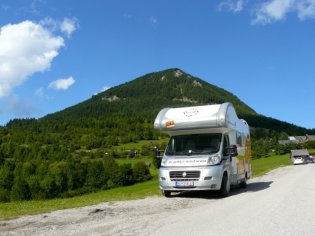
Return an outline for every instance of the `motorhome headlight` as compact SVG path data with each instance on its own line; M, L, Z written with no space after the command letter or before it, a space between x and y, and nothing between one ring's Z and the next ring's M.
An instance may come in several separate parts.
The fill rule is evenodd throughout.
M164 157L161 162L161 166L166 166L167 161Z
M219 164L221 160L221 156L218 154L211 156L208 158L208 160L207 164L210 165L215 165Z

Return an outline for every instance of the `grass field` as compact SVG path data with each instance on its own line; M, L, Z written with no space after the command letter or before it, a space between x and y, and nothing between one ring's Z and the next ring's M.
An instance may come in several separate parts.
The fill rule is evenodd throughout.
M0 219L6 219L15 218L24 215L30 215L44 213L62 209L72 208L98 204L99 203L123 200L140 199L150 196L157 195L161 195L158 188L157 171L156 169L151 168L151 172L154 177L152 180L142 183L136 184L132 186L116 188L115 189L100 191L70 198L46 200L38 200L4 203L0 203ZM263 158L254 160L252 162L253 175L256 177L264 174L271 170L282 166L291 165L291 162L288 154L284 155L273 155L267 158ZM124 159L119 161L120 163L135 162L135 159ZM150 160L147 156L144 161L148 161Z
M290 165L292 165L292 162L289 154L282 155L278 155L272 154L270 157L257 159L253 160L252 163L253 176L255 177L263 175L272 170L279 167Z

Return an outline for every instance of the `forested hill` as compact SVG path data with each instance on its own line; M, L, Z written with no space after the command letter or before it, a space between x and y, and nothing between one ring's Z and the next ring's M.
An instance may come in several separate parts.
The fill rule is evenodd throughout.
M185 73L178 69L170 69L164 71L148 74L136 79L103 92L82 103L46 117L47 118L75 119L84 117L103 118L109 115L117 114L122 115L140 115L146 118L152 119L157 114L159 110L165 107L188 106L206 104L222 103L228 101L232 102L236 108L239 114L257 114L249 107L232 94L223 89L210 84L200 79Z
M283 133L291 135L302 135L315 133L315 129L311 130L258 114L251 108L241 101L238 97L227 91L186 73L179 69L175 68L153 73L150 73L124 84L111 88L104 92L97 94L88 100L59 112L46 116L42 120L49 123L60 122L65 122L73 124L88 120L107 120L117 116L126 122L132 118L133 122L145 119L148 122L152 123L156 115L160 109L167 107L189 106L230 102L234 105L240 118L246 119L252 128L262 128L265 132L259 132L262 136Z
M134 136L131 140L143 138L143 132L150 133L150 138L155 133L152 128L153 121L160 109L167 107L190 106L228 102L232 102L240 118L246 119L255 132L258 129L263 129L263 132L256 132L257 136L276 136L281 133L285 133L289 135L296 135L315 134L315 129L311 130L258 114L233 94L223 89L208 83L201 79L188 74L179 69L174 68L158 72L150 73L131 81L109 89L106 91L93 96L90 99L61 111L48 115L38 120L33 119L19 120L14 120L8 123L7 127L22 127L25 129L39 127L47 132L51 132L68 130L76 128L76 132L83 127L112 129L109 134L109 130L104 131L107 135L114 136L118 138L129 136ZM138 126L137 133L134 132L134 126Z

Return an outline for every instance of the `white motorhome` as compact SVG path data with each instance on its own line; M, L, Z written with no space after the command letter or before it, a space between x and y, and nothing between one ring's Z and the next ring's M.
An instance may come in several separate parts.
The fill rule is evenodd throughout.
M154 126L155 129L170 134L170 139L163 155L159 172L159 186L164 196L169 197L172 192L204 190L218 190L221 196L228 196L231 185L239 185L246 188L246 180L252 176L249 126L245 121L238 118L232 103L224 103L222 104L175 108L166 108L161 110L155 119Z

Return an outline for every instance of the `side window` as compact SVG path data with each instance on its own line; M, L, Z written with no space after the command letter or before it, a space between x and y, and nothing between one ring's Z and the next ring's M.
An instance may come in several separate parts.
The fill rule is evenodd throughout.
M240 132L236 132L236 141L238 146L243 146L242 136Z
M223 146L223 155L226 156L227 156L226 149L228 146L229 148L229 139L227 135L224 135Z

